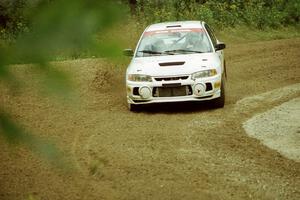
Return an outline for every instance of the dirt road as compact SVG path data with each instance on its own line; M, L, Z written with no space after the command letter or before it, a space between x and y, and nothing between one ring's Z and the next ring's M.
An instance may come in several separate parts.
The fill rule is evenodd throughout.
M79 199L117 199L126 200L159 199L163 200L226 199L300 199L300 163L282 156L276 151L265 146L258 140L247 136L242 126L244 122L256 114L266 111L284 102L300 96L299 91L287 93L272 101L261 101L254 106L241 104L243 98L253 96L300 82L300 39L291 39L230 45L226 50L228 74L226 106L222 109L210 109L207 103L193 104L167 104L145 107L140 113L132 113L127 110L125 96L124 78L125 66L115 67L96 59L70 61L62 63L64 69L72 73L80 92L81 103L74 108L65 103L61 105L39 95L31 84L26 85L23 93L18 96L9 95L5 89L1 92L0 103L7 106L8 111L26 127L38 135L48 137L55 141L72 160L75 170L66 174L57 169L50 167L25 148L12 149L0 138L0 199L7 200L34 198L46 200ZM24 79L32 77L31 73L25 73ZM15 69L23 71L27 69Z

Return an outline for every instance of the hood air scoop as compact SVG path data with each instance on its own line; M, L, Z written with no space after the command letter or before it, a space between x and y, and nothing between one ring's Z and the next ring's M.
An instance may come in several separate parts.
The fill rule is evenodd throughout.
M182 65L186 62L182 61L184 62L171 62L159 63L160 66L175 66Z

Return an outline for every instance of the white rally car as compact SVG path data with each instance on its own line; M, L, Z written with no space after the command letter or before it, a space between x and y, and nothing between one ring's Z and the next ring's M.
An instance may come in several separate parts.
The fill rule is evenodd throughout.
M127 98L129 110L135 110L141 104L172 102L195 101L211 100L215 107L223 107L225 102L225 87L226 71L223 51L225 44L218 41L211 29L205 22L195 21L184 21L180 22L171 22L155 24L151 25L145 29L137 45L135 52L130 49L123 50L125 55L133 56L132 60L127 69L126 76Z

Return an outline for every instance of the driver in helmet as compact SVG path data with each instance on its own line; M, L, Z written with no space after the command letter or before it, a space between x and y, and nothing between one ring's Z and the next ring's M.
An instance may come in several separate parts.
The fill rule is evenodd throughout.
M186 40L183 47L184 49L194 51L207 52L207 50L206 46L203 41L203 33L201 32L191 32L186 34Z

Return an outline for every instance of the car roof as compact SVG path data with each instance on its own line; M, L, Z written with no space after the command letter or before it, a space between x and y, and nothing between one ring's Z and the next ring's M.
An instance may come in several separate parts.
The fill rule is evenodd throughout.
M145 31L153 31L162 30L166 30L174 28L174 29L183 28L203 28L202 23L201 21L176 21L172 22L168 22L153 24L147 27Z

